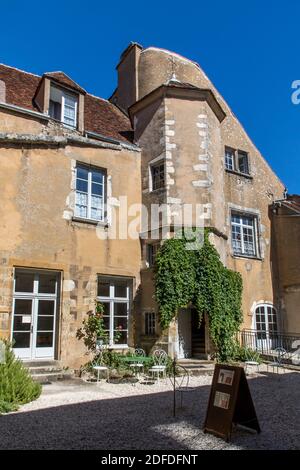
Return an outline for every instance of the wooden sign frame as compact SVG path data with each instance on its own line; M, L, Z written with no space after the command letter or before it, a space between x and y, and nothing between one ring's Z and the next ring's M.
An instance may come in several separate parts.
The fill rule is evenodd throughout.
M203 431L210 433L229 441L231 437L232 427L233 424L242 426L260 433L261 432L244 369L242 367L217 364L215 367L208 405Z

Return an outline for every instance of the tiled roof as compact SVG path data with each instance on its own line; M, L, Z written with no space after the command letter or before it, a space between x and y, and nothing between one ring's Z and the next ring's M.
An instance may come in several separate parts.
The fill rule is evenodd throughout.
M94 96L87 93L85 96L84 123L85 131L88 131L101 134L105 136L126 142L132 142L133 138L133 134L129 118L124 114L114 105L108 101ZM34 102L34 97L42 77L6 65L0 64L0 80L5 81L6 91L6 103L15 105L24 108L36 111L40 111ZM82 93L86 93L82 88L62 72L48 72L44 75L62 84L72 88Z
M289 195L287 200L288 206L300 213L300 195Z

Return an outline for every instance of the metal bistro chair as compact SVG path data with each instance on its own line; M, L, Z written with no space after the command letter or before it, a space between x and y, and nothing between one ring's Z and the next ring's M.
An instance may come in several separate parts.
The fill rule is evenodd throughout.
M166 352L162 349L158 349L153 352L153 359L155 364L149 369L149 374L150 372L153 378L154 378L156 374L157 377L158 383L160 379L160 375L161 373L163 378L166 378L166 373L168 356Z
M283 348L279 347L274 349L275 354L273 358L273 363L267 364L267 372L269 367L269 366L273 368L273 373L274 371L274 369L277 368L277 373L279 373L280 368L284 370L282 371L285 372L285 370L283 360L287 353L287 351Z
M144 372L144 363L137 360L137 361L131 364L130 363L130 368L132 368L134 373L137 377L139 380L140 372L140 371ZM138 348L134 350L134 355L138 357L145 357L146 355L145 351L143 350L144 349Z
M102 372L106 372L107 376L107 381L109 381L109 369L107 366L103 365L103 352L104 346L102 341L100 339L96 344L96 351L100 353L99 354L100 359L99 363L93 363L93 367L92 365L93 370L97 371L97 386L100 382L100 373Z
M198 388L189 386L190 376L189 371L183 366L177 364L176 367L176 371L178 375L177 374L174 378L175 382L175 392L179 393L180 397L180 408L184 407L183 406L183 397L185 393L194 392L198 390L196 389Z

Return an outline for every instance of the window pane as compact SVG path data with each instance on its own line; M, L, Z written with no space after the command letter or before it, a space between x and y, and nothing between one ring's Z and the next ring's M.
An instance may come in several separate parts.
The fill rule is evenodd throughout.
M127 298L127 284L126 282L122 283L123 282L119 282L115 284L115 297L126 298Z
M117 344L127 344L127 331L114 331L114 343Z
M77 170L77 178L84 179L84 180L88 180L88 170L86 168L82 167L79 167L78 165Z
M234 151L229 149L226 149L225 152L225 168L230 170L234 170Z
M47 315L54 316L55 314L55 302L53 301L43 300L39 300L38 303L38 315L40 316Z
M77 217L86 218L87 218L87 208L86 206L82 206L76 205L75 210L75 214Z
M127 329L127 317L114 317L114 329L116 330L120 330Z
M38 332L37 335L36 342L36 346L40 348L43 347L52 347L53 345L53 334L52 332L48 333Z
M13 335L13 339L14 345L13 343L13 348L29 348L30 346L30 332L26 333L25 332L23 333L14 333Z
M248 156L246 153L240 152L238 154L238 161L239 171L246 174L249 174L248 157Z
M108 316L103 316L103 322L104 328L105 330L109 330L110 326L110 317Z
M98 296L103 297L109 297L110 295L110 283L108 282L102 282L101 280L99 281L98 282Z
M123 303L115 302L114 305L114 315L117 316L127 316L128 311L128 307L127 303Z
M103 316L104 315L108 315L109 317L110 313L110 303L108 302L101 302L103 306L104 310Z
M92 183L92 194L97 195L98 195L102 196L103 192L103 185L101 184L96 183Z
M30 331L31 325L31 319L29 323L27 323L27 320L25 324L23 321L23 316L21 315L15 315L14 317L14 321L13 330L16 331Z
M55 294L56 290L56 285L57 279L56 275L52 274L48 273L50 274L40 274L39 277L39 293Z
M38 317L38 319L37 330L42 331L53 331L54 325L54 317Z
M22 272L16 271L15 280L15 292L28 292L32 293L34 288L34 273L28 272Z
M88 192L88 182L86 180L82 180L77 178L76 183L76 190L79 191L86 193Z
M104 175L101 171L93 170L92 171L92 182L95 183L103 183Z
M15 308L14 312L16 315L20 315L31 316L32 310L32 300L16 299L15 302Z
M103 216L102 218L102 210L100 209L96 209L92 207L91 210L91 218L97 220L102 220Z

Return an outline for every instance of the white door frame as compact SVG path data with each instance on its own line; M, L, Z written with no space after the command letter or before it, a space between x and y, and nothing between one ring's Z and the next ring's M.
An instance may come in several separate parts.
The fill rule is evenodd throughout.
M13 348L16 356L22 359L34 360L37 359L54 359L56 343L57 311L59 288L59 272L53 272L49 270L20 269L16 268L14 274L13 310L12 314L11 333L11 340L13 340L14 330L15 306L16 300L28 300L32 301L30 331L30 342L28 348ZM49 330L45 330L45 332L53 332L52 347L37 347L38 320L39 304L40 301L50 301L54 302L53 325L53 329ZM34 283L33 292L28 293L24 292L15 292L16 280L15 274L17 270L34 274ZM38 291L40 274L47 274L51 273L56 275L55 293L49 294L39 293Z

